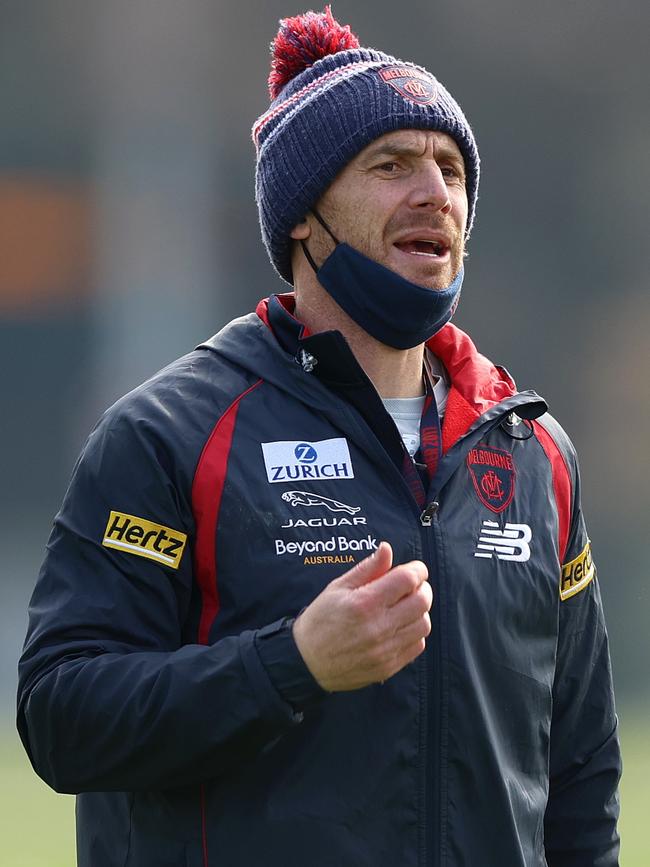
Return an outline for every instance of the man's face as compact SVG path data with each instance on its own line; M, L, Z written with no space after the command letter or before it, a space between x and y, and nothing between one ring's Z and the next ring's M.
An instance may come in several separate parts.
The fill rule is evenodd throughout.
M436 131L404 130L385 134L368 145L338 175L317 204L317 209L337 238L414 283L431 288L443 288L449 285L460 269L464 252L464 237L468 211L464 162L458 146L450 136ZM319 266L333 249L334 242L310 214L309 248Z

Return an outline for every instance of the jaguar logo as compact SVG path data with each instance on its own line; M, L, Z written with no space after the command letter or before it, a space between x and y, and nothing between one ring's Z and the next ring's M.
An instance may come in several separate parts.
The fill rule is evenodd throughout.
M315 493L302 491L287 491L282 494L282 499L291 504L292 507L301 506L323 506L333 512L344 512L348 514L353 515L362 510L361 507L351 506L331 498L324 497Z

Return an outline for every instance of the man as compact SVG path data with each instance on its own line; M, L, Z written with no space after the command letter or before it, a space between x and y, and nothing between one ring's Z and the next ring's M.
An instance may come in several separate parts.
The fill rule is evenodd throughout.
M256 122L257 193L262 231L272 262L296 293L271 298L117 403L102 419L86 445L56 523L33 600L19 688L19 730L37 772L58 791L76 792L80 865L300 865L306 867L464 865L498 867L618 864L617 787L620 767L607 644L598 587L581 510L575 453L535 392L518 392L506 370L493 366L449 320L459 299L465 242L474 219L480 163L471 129L450 93L425 70L360 45L327 11L284 20L274 46L270 109Z

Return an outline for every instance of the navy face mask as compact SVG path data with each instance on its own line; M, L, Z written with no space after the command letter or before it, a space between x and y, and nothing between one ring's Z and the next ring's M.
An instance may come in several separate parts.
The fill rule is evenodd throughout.
M423 343L435 334L451 319L459 300L464 274L463 266L449 287L442 289L431 289L411 282L344 243L338 241L318 213L313 213L336 243L336 247L319 268L302 240L303 250L320 283L341 308L365 331L382 343L397 349L409 349Z

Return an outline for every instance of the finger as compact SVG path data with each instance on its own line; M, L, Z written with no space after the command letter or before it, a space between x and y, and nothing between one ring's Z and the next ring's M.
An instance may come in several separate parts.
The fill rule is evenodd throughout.
M421 639L426 639L431 633L432 626L429 613L425 612L424 614L400 628L395 634L394 639L399 653L402 649L412 645Z
M399 600L414 593L426 580L428 573L426 566L420 561L411 561L411 562L395 567L373 583L371 590L378 603L388 607L395 605Z
M352 589L356 589L376 580L391 569L393 556L392 548L388 542L382 541L375 552L362 560L337 580L338 584Z
M392 608L413 597L422 598L426 604L425 605L425 610L429 610L433 603L433 590L427 578L425 578L410 592L402 595L389 606Z
M395 655L394 659L385 679L392 676L403 669L407 665L414 661L425 649L426 646L425 639L422 637L404 647L400 652Z
M426 581L418 590L409 596L405 597L387 611L387 622L394 631L396 631L421 618L424 614L429 612L431 606L432 594L426 590L429 586Z

